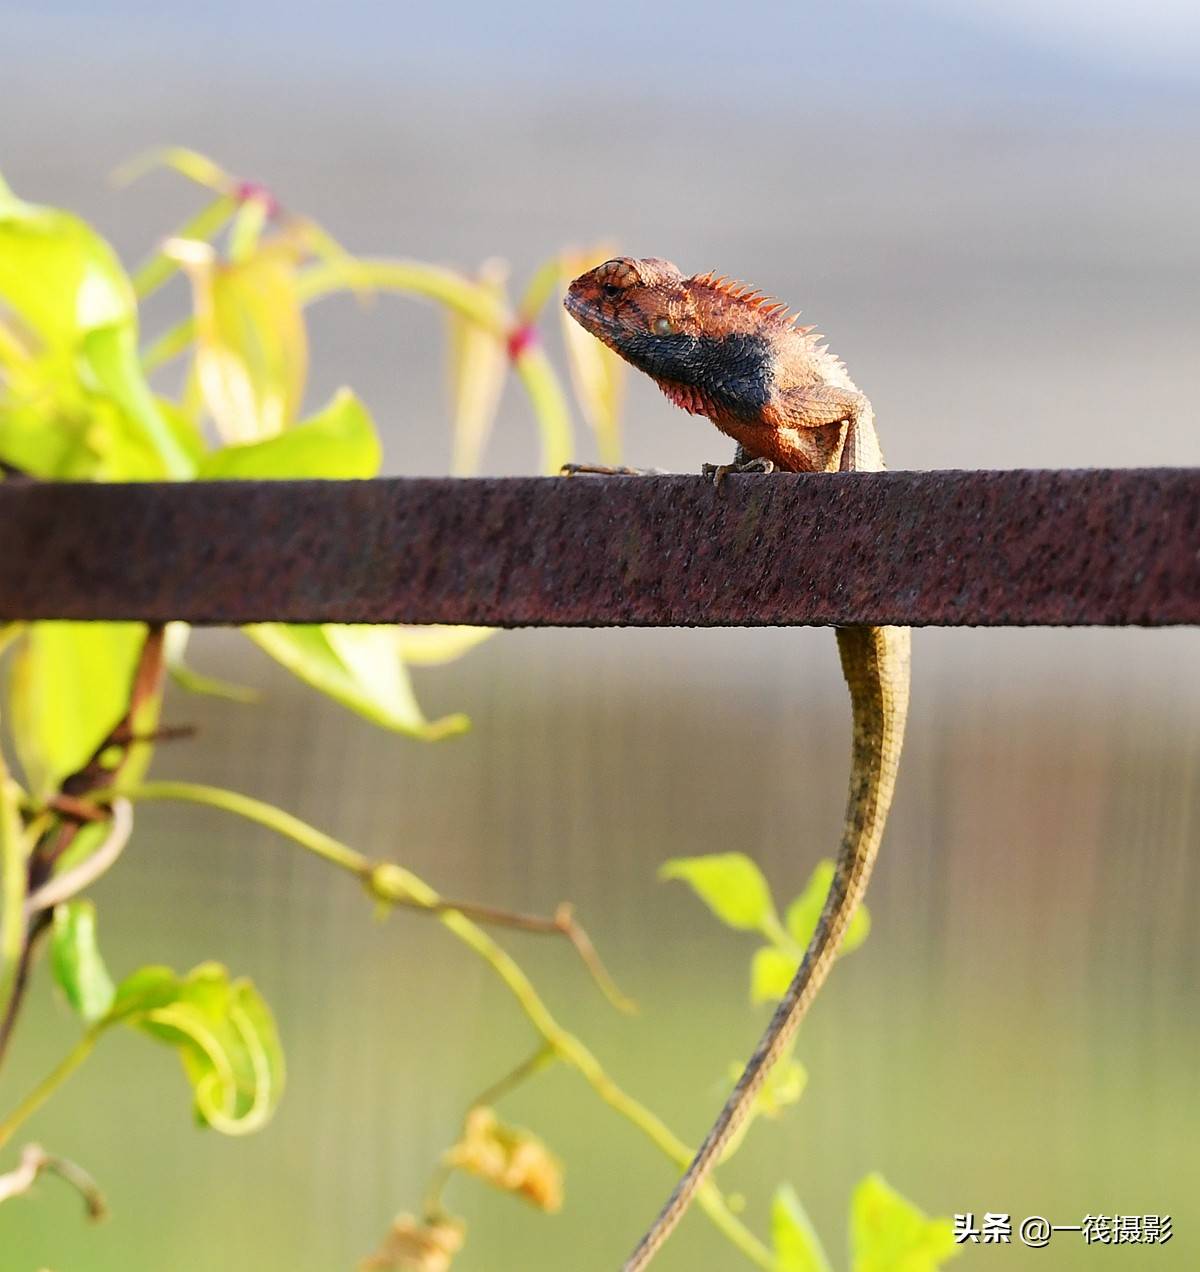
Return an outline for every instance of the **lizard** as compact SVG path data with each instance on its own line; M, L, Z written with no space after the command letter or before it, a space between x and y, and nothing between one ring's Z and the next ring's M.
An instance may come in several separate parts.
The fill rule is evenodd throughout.
M607 261L573 280L563 301L571 317L629 363L650 376L674 404L707 418L738 444L732 464L704 464L704 473L718 486L732 473L879 471L885 468L870 403L812 327L797 325L798 315L762 293L713 273L685 277L675 265L663 259L619 257ZM841 666L850 692L853 726L849 795L834 875L813 936L794 976L728 1100L674 1191L623 1267L623 1272L640 1272L661 1248L737 1133L769 1071L784 1052L829 973L847 927L863 897L881 840L895 784L909 697L909 628L851 626L836 628ZM565 472L638 472L568 464Z

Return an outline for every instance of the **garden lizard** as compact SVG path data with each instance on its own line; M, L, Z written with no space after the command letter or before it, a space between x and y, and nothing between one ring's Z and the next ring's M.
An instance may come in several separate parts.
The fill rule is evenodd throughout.
M703 466L718 487L728 473L876 471L884 467L870 403L811 327L798 326L786 307L742 285L709 274L685 277L676 266L662 259L615 258L573 280L565 300L567 310L586 329L631 364L648 374L672 401L689 412L706 416L738 444L733 464ZM895 783L909 695L909 630L896 627L838 627L839 655L852 700L853 734L849 796L834 876L815 931L797 971L729 1099L667 1203L624 1266L624 1272L639 1272L654 1257L735 1135L773 1064L780 1058L830 970L850 920L862 899L883 833ZM570 471L604 471L577 465Z

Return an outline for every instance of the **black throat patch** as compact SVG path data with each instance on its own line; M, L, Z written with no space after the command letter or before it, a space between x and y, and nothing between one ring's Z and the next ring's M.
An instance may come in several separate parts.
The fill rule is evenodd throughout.
M656 379L696 388L714 404L739 416L756 418L770 399L774 376L768 343L762 336L739 333L717 338L692 336L681 333L663 336L647 332L625 337L620 344L620 350L627 360Z

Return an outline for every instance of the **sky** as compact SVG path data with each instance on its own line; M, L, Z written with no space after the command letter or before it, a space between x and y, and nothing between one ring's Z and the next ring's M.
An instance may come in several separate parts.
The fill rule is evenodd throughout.
M732 5L719 0L616 0L588 5L539 0L500 6L480 0L441 4L306 4L213 0L203 6L117 0L99 6L79 0L46 0L35 6L4 1L0 6L6 33L0 71L86 78L96 68L119 65L184 77L258 74L265 81L406 80L467 86L484 83L586 94L642 94L655 98L802 105L809 94L839 92L868 102L900 92L892 104L1046 97L1155 99L1200 93L1200 6L1185 0L1160 0L1138 5L1102 0L912 0L900 4L863 0L821 4L760 0Z

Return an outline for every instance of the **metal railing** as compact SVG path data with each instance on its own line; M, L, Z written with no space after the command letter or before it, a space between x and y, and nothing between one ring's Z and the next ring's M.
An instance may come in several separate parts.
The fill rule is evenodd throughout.
M501 626L878 624L945 625L1200 624L1200 469L1049 470L730 477L719 491L697 476L101 484L0 483L0 621L47 618L183 620L198 624L239 624L253 621L459 623Z

